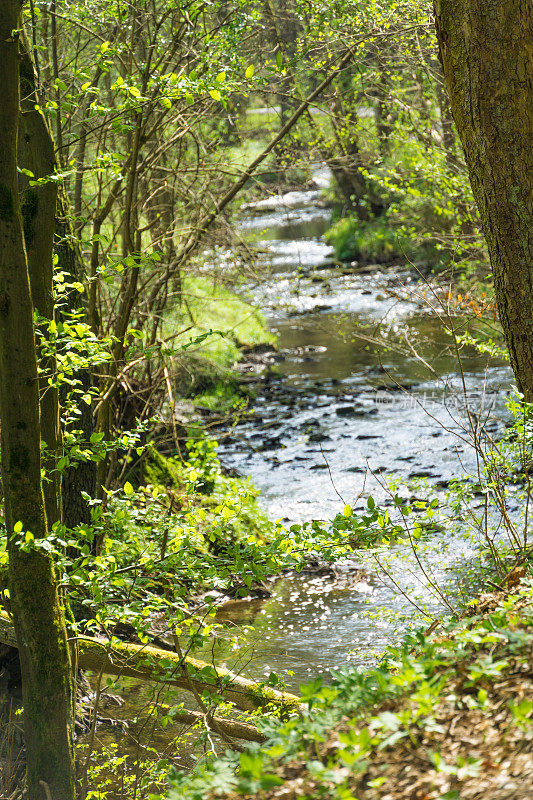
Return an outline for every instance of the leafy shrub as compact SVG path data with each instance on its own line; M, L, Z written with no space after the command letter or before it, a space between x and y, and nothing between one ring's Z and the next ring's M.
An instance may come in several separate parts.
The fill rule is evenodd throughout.
M342 261L358 260L362 262L385 264L395 262L413 261L428 266L436 266L442 264L443 256L429 239L417 243L391 222L388 216L365 222L351 216L340 219L325 235L326 241L334 247L335 255Z

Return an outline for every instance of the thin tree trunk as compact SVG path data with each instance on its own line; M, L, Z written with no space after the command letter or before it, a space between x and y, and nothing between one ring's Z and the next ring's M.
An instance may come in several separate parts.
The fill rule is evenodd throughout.
M533 10L531 0L434 0L440 54L454 118L463 146L472 186L487 243L494 276L494 284L500 319L505 335L516 380L527 401L533 402Z
M21 25L21 3L17 0L6 0L0 6L0 61L3 81L0 108L0 319L0 412L2 424L2 469L9 562L9 585L22 671L28 800L46 800L47 794L58 800L73 800L75 793L72 732L72 685L64 615L60 605L53 562L44 552L33 546L29 532L38 542L48 535L41 476L39 394L32 304L20 205L17 166L17 142L20 105L19 69L19 32Z
M49 181L33 187L28 177L23 173L19 180L24 238L26 248L32 303L38 314L43 318L43 335L47 338L49 323L54 320L53 269L53 243L56 220L55 215L57 200L57 181ZM29 42L24 37L20 68L21 90L21 114L19 120L18 153L18 166L30 171L37 180L54 174L56 163L54 145L47 123L36 107L39 103L36 88L36 80ZM46 454L42 462L46 477L43 485L48 529L61 519L61 479L56 467L62 446L59 419L59 404L58 387L49 384L49 378L54 378L56 371L56 358L50 355L46 360L40 359L40 366L43 371L40 381L41 437L46 446Z

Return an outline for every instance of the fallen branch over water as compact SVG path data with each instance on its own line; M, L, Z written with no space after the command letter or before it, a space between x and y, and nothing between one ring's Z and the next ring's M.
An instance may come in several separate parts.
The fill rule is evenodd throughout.
M78 663L80 668L117 676L125 676L164 683L189 691L193 688L199 693L219 694L243 711L252 711L270 705L289 713L302 713L301 699L291 693L283 692L242 677L223 667L217 667L189 656L181 658L178 654L147 645L123 642L117 639L111 640L82 637L77 638L78 652ZM17 642L12 621L3 610L0 614L0 641L17 648Z

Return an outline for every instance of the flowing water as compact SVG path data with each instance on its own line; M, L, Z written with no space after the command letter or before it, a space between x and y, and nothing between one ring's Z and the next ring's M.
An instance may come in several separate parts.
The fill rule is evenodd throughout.
M271 518L290 524L295 521L332 518L348 503L362 509L369 495L385 505L391 504L386 482L394 476L404 484L414 478L441 495L450 480L475 470L475 453L463 431L466 402L496 436L505 422L505 399L512 381L508 368L465 349L460 369L442 319L427 304L435 304L432 291L415 271L399 267L361 269L333 264L332 251L321 237L330 224L330 210L321 207L319 188L266 199L243 210L241 233L261 248L260 280L247 290L266 315L277 342L277 351L250 362L249 371L257 393L246 416L229 437L221 429L219 453L223 464L252 479ZM397 623L408 624L415 611L407 598L437 608L441 599L428 589L415 556L400 550L391 556L403 594L383 574L372 560L339 564L335 575L286 575L273 586L271 598L239 601L225 606L219 615L240 631L233 644L220 644L214 648L215 661L256 679L277 671L290 689L321 674L327 682L330 670L369 664L397 634ZM473 556L475 545L461 533L439 536L421 549L420 562L438 584L455 591L457 564ZM122 717L130 720L148 699L147 687L131 679L125 683ZM326 171L316 172L318 186L328 183ZM399 491L422 494L428 489L408 487ZM367 568L367 578L353 570L361 565ZM460 318L446 323L461 328Z
M247 208L240 229L263 250L263 267L269 276L251 289L254 300L264 310L278 347L255 384L257 395L247 416L230 439L221 438L219 453L224 464L252 478L271 517L289 524L295 521L333 518L347 503L358 509L364 507L370 494L383 505L392 505L387 481L394 477L404 484L415 479L441 495L451 480L475 471L476 455L464 428L467 423L466 407L482 418L496 437L506 418L505 401L511 382L509 369L469 349L463 350L460 368L452 341L443 324L462 330L461 318L441 319L431 287L414 269L334 265L332 251L322 238L330 223L330 210L320 207L318 190L270 198ZM414 610L404 595L437 608L441 599L428 589L415 557L399 552L402 593L377 574L367 580L349 579L351 563L339 566L339 578L292 575L275 585L271 599L239 603L223 612L233 622L253 624L255 631L245 634L237 651L227 651L227 664L254 676L288 669L287 684L296 688L304 679L352 664L366 665L395 635L395 624L368 614L388 609L408 621ZM440 537L422 550L421 560L438 584L454 589L454 564L473 556L474 546L466 535Z

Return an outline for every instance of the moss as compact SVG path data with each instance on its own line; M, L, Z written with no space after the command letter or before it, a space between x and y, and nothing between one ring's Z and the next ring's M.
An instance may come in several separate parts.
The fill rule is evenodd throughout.
M156 450L154 446L150 445L146 454L145 469L145 475L147 482L156 485L164 486L169 489L176 490L183 489L183 481L180 469L177 463L173 460L164 456Z

